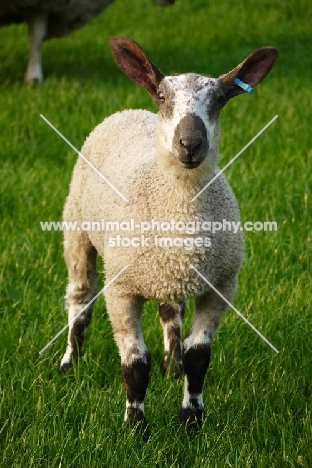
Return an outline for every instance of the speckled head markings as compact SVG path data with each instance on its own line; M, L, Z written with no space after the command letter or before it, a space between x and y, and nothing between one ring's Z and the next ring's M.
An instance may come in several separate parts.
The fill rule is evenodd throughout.
M159 125L161 129L159 133L162 145L167 151L172 153L186 168L192 169L198 167L204 160L208 153L209 149L214 149L218 145L216 130L218 115L224 101L224 94L218 80L193 73L166 77L160 82L158 94L161 98L159 108Z

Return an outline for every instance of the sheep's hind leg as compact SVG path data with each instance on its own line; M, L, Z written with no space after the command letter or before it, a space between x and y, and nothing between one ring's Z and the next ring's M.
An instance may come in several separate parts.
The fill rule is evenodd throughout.
M29 31L29 60L25 78L26 83L31 83L36 80L42 83L43 79L43 76L41 64L41 53L42 43L46 35L47 29L47 19L45 14L38 14L33 16L30 20L28 25Z
M67 345L66 351L61 361L61 371L65 372L71 367L74 359L80 354L87 328L91 319L93 303L87 306L96 294L96 251L87 239L85 233L78 236L76 239L70 238L65 243L65 258L68 269L69 277L69 283L67 287L65 298L68 317L69 327Z
M172 372L175 377L180 377L182 370L182 346L181 339L182 321L184 313L185 305L182 301L177 303L161 304L160 303L159 308L160 321L163 329L164 343L164 357L162 369L164 375L168 375Z
M219 295L211 290L199 298L195 302L195 312L192 327L190 331L184 339L183 365L185 376L183 401L179 412L180 423L185 425L189 428L200 428L202 423L202 417L204 408L203 399L203 388L205 376L210 363L211 345L213 335L218 326L221 317L228 307L226 303L221 299ZM218 290L231 302L236 285L232 284L226 288L219 287Z
M142 316L144 300L140 297L124 295L120 296L118 289L111 285L105 293L106 305L114 333L114 337L121 357L121 366L122 376L126 392L126 410L124 419L126 423L137 428L137 430L142 431L144 436L147 436L148 430L144 412L144 400L148 384L150 365L150 354L144 342L142 331L141 316Z

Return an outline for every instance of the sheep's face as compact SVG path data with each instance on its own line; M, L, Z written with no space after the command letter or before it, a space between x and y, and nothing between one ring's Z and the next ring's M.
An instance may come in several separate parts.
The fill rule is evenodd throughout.
M159 107L158 137L163 148L174 156L184 168L191 169L197 168L206 158L210 150L214 150L218 146L219 132L218 118L220 110L225 102L225 97L219 82L217 79L191 73L174 76L167 76L160 82L158 91Z
M158 159L164 170L172 167L175 171L178 163L183 169L183 174L192 179L201 173L207 178L207 171L212 173L214 169L218 155L219 126L218 121L219 111L229 99L245 92L245 87L238 84L237 79L251 88L255 86L265 77L272 67L278 54L277 50L273 47L264 47L256 50L232 70L216 79L192 73L167 77L151 62L137 43L129 39L117 36L110 40L111 49L117 63L126 75L149 93L154 101L159 107L159 116L157 126L157 135ZM200 166L200 170L189 171Z

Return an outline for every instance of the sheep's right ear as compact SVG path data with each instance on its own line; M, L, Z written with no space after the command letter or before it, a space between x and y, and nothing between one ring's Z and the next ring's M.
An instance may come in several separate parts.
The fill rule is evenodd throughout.
M119 36L110 38L110 45L112 52L117 64L126 75L137 84L144 88L152 97L155 103L159 106L159 100L157 92L160 81L164 78L164 74L148 59L139 45L133 40Z

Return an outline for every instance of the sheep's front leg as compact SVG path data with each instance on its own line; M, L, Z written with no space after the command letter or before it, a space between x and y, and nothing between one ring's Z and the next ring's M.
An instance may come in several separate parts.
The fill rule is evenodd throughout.
M145 431L147 427L144 411L144 400L148 384L150 365L150 354L144 342L141 321L144 299L133 296L120 296L113 286L110 286L105 294L107 309L112 325L115 339L121 358L121 366L122 376L126 392L126 404L125 421L132 425L140 423L139 427Z
M201 427L204 407L203 398L203 388L205 376L210 362L211 346L213 335L218 326L221 317L228 307L218 294L211 290L207 293L199 298L195 302L195 310L193 322L191 329L184 340L183 365L185 376L183 401L181 406L179 415L181 423L190 427ZM236 285L232 284L226 288L221 287L217 288L230 302L234 294L235 286Z
M175 377L179 377L182 370L182 349L181 336L182 322L185 304L182 302L166 304L168 303L159 304L159 309L160 321L163 329L164 343L164 350L163 373L165 375L170 374L171 371Z
M31 83L36 80L40 82L43 81L43 76L41 64L41 53L42 43L46 35L47 29L47 20L46 15L42 14L37 14L30 19L28 27L29 29L29 60L25 78L25 82Z

